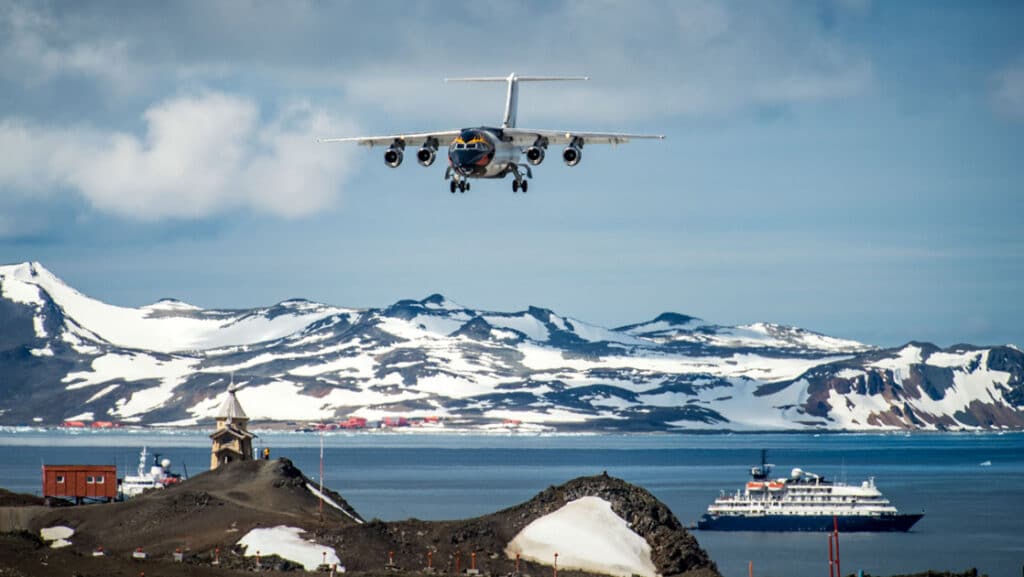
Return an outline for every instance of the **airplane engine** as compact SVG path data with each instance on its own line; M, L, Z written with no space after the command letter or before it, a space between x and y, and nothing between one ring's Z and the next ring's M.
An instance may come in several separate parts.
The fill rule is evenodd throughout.
M429 167L434 163L436 156L436 148L422 147L417 152L417 160L419 164L425 167Z
M544 148L537 146L531 146L526 151L526 157L528 162L532 165L536 166L541 164L545 157L545 152Z
M399 148L393 146L388 148L384 155L384 160L387 165L392 168L396 168L401 165L404 157L403 151Z
M563 150L563 160L569 167L576 166L581 161L582 155L582 150L574 144L571 144Z

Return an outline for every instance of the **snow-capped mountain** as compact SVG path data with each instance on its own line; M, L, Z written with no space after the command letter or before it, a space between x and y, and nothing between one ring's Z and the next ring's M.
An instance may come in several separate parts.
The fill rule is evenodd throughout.
M293 299L264 309L206 310L169 298L141 308L118 307L96 301L72 289L37 262L0 267L0 424L57 424L70 419L185 425L210 421L230 380L241 387L237 395L253 420L307 422L360 416L370 419L439 417L443 422L487 429L508 421L567 430L727 430L1024 428L1024 356L1018 348L957 346L944 351L920 342L885 350L788 326L758 323L733 328L670 312L647 322L607 329L536 307L513 313L473 310L434 294L422 300L404 300L382 309L349 309Z

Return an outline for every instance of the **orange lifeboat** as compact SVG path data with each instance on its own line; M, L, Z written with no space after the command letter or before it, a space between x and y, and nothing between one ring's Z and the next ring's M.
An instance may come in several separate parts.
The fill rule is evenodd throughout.
M760 491L765 489L766 483L758 482L749 482L745 485L748 491Z
M784 483L780 482L769 482L768 485L769 490L775 491L782 490L784 487Z

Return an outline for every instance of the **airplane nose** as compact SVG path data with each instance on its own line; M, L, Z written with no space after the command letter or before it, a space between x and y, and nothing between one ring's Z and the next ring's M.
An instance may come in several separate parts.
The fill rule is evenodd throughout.
M479 151L475 150L471 151L461 150L456 152L453 159L453 163L457 166L462 166L467 167L479 165L480 160L486 155L486 151Z

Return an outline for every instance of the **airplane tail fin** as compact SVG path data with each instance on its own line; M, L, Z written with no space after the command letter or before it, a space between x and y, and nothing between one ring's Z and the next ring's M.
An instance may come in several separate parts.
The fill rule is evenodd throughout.
M523 81L558 81L589 80L589 76L519 76L513 73L506 77L469 77L445 78L445 82L508 82L507 98L502 127L507 128L515 127L518 103L518 82Z

